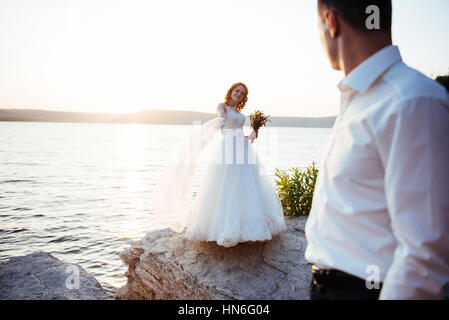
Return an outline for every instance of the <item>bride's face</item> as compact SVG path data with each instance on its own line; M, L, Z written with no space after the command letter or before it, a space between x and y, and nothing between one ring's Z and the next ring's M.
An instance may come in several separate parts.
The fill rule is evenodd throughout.
M240 85L235 88L234 89L231 94L231 99L237 104L239 104L244 98L246 94L246 92L245 88L241 85Z

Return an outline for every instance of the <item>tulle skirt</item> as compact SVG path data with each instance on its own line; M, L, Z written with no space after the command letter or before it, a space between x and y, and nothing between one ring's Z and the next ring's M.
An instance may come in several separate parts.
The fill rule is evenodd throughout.
M193 208L186 221L185 237L191 240L208 241L213 241L222 246L231 247L241 242L270 240L286 228L281 202L273 185L270 180L269 176L262 174L262 166L252 144L243 135L243 129L233 129L231 130L223 130L221 136L212 147L212 155L211 160L207 165Z

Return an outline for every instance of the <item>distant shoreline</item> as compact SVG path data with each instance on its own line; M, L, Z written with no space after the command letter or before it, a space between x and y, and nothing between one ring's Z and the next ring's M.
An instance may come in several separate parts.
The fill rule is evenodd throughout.
M203 123L216 117L215 114L191 111L177 110L146 110L134 113L124 114L90 113L41 110L27 109L0 109L0 122L49 122L72 123L98 123L121 124L147 124L170 125L190 125L195 122L199 121ZM323 128L330 128L332 127L336 117L320 117L316 118L302 117L282 117L270 116L271 122L267 123L267 127L300 127ZM249 119L246 119L245 125L249 125Z

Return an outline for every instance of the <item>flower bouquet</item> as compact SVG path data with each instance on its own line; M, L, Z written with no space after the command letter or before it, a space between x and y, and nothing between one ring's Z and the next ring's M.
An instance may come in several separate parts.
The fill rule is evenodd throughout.
M256 111L249 115L249 116L251 123L251 128L255 131L256 137L257 139L258 135L258 131L262 126L266 126L266 123L272 121L268 118L271 116L265 116L262 111L256 110Z

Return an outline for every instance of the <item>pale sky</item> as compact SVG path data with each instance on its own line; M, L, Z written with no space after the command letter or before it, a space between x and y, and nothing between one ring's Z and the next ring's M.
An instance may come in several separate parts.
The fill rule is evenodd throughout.
M258 108L274 116L328 116L337 114L339 106L339 93L335 85L343 78L343 73L332 70L322 50L317 29L316 0L98 0L0 0L0 108L25 108L88 112L129 113L146 109L166 109L189 110L215 113L216 105L222 101L231 83L242 81L249 86L249 99L244 113L248 114ZM393 42L399 46L404 60L409 65L430 76L449 72L449 20L446 16L449 11L449 0L393 0Z

